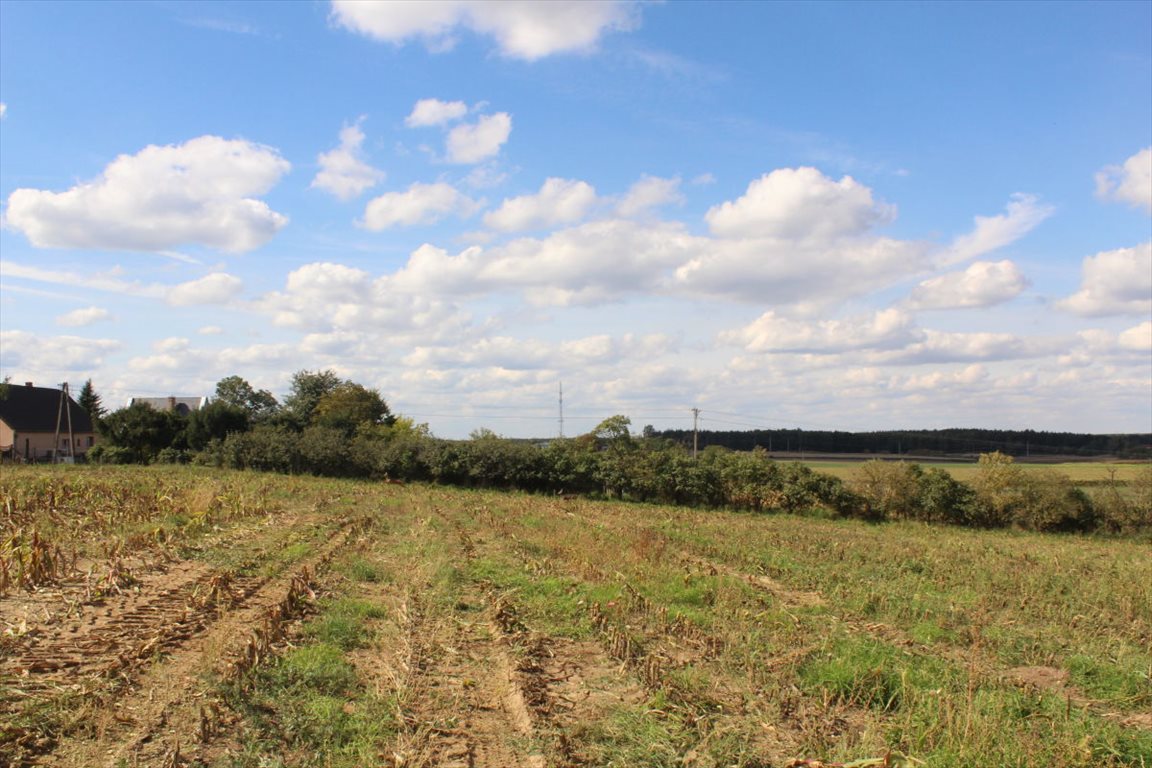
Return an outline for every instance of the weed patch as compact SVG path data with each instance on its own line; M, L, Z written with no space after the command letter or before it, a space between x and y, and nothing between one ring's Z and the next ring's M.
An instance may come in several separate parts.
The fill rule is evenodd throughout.
M317 641L323 645L315 647L333 646L342 651L363 647L367 642L370 633L366 624L367 620L382 618L387 614L383 608L366 601L349 598L340 598L321 605L321 614L306 624L302 631L304 635Z

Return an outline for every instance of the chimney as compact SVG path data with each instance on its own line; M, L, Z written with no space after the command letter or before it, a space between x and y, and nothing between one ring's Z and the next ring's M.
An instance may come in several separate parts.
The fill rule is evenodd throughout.
M34 386L33 382L29 381L25 383L25 386L31 388Z

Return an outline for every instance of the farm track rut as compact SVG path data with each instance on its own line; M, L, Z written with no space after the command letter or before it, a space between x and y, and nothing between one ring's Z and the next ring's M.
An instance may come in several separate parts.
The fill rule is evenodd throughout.
M562 768L592 764L580 734L621 707L640 706L649 696L640 681L630 673L624 663L609 656L601 642L551 636L529 627L517 604L515 592L502 591L485 580L465 584L453 609L454 639L447 652L440 680L462 682L466 691L454 693L467 703L461 711L468 713L455 730L436 732L441 744L437 766L518 766L522 768ZM476 525L475 510L454 510L452 514L436 510L458 541L462 556L469 562L507 550L510 542L496 526Z
M312 554L289 565L282 575L243 576L196 561L183 561L141 582L139 591L86 606L79 621L49 627L33 646L19 648L0 663L0 690L8 691L0 716L8 718L25 699L62 702L75 711L60 722L0 735L0 764L74 766L113 765L130 755L135 764L146 765L169 763L183 744L185 758L205 738L205 714L215 711L199 677L207 672L222 672L219 662L241 651L251 635L301 573L309 574L347 540L351 523L347 521L335 532L319 526L308 529L312 540L330 534ZM283 526L265 530L268 545L274 544ZM268 559L270 546L251 559L249 566ZM308 521L294 517L291 530L299 531ZM161 754L153 754L162 743Z
M450 607L438 606L443 613L431 616L432 607L419 602L417 611L408 614L418 622L405 630L414 645L408 685L420 693L408 699L409 708L402 715L409 732L395 763L442 768L545 768L545 757L532 749L533 720L514 674L514 666L482 588L470 581L459 586ZM453 562L470 563L476 555L476 543L458 521L435 506L430 510L448 529L449 548L454 550Z
M136 605L177 588L186 580L185 571L207 572L208 565L194 559L180 558L164 549L138 551L118 560L109 569L109 574L93 583L91 577L95 572L82 576L79 568L75 574L56 583L41 586L30 592L12 592L0 598L0 615L10 632L8 642L0 646L0 671L5 659L32 646L50 642L61 633L75 635L101 623L99 616L108 616L132 610ZM300 514L281 514L242 522L222 532L209 535L195 544L194 550L209 548L227 549L244 539L264 538L273 525L282 530L290 530L300 523Z
M559 766L595 764L582 742L588 723L599 723L621 709L642 708L653 694L662 694L674 707L668 711L650 710L652 716L691 724L687 731L724 714L747 716L751 702L739 692L747 682L730 680L715 664L724 642L706 630L681 618L672 618L668 609L645 598L618 572L610 574L593 565L582 554L556 542L564 537L556 533L545 555L504 521L482 510L470 510L462 516L474 526L469 533L458 519L452 522L476 552L498 555L500 551L514 553L525 571L538 577L555 576L616 586L622 597L604 606L592 604L587 608L595 639L579 640L538 634L519 624L514 607L508 619L503 596L496 596L493 610L505 638L517 648L519 683L533 712L538 739L549 745L548 756ZM673 679L674 671L691 667L706 668L717 675L709 691L686 690ZM758 735L756 748L778 752L787 737L775 734L769 743Z
M513 673L513 663L485 615L482 596L469 587L460 597L450 631L437 639L436 659L427 671L431 708L418 710L420 720L440 724L429 732L430 764L446 768L544 768L544 757L530 749L529 742L533 734L533 721ZM458 615L464 612L471 613L469 617Z

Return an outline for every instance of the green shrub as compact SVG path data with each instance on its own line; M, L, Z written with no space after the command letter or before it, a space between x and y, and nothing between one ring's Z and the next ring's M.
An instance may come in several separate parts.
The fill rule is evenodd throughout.
M1098 524L1101 529L1112 533L1133 534L1152 530L1152 463L1141 468L1135 479L1126 486L1114 482L1095 491L1092 497L1092 501L1098 516Z
M1040 531L1086 532L1094 530L1097 526L1096 514L1090 499L1083 491L1075 486L1067 476L1048 470L1028 474L1022 477L1018 490L1019 497L1013 512L1013 522L1022 528Z
M141 463L141 458L138 452L130 448L113 445L96 445L86 453L86 457L91 463L100 464L130 464Z
M919 478L919 518L927 522L969 525L980 515L976 493L971 487L955 479L946 471L940 468L930 467L923 472Z
M914 519L920 517L921 499L921 480L923 473L919 465L905 462L891 462L879 460L871 460L861 465L854 474L851 486L868 504L869 508L877 513L877 517L884 519Z
M191 460L191 454L187 451L171 447L167 447L159 451L152 462L159 464L188 464Z

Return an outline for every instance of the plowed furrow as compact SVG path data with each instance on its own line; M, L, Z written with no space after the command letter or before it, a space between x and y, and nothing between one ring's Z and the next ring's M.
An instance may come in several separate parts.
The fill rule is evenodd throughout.
M424 703L417 717L423 722L435 725L428 730L428 765L446 768L531 768L544 765L542 756L526 754L521 746L532 734L531 718L515 680L513 665L488 625L477 623L463 626L441 647L441 655L428 672L430 701Z
M140 671L107 711L116 710L97 725L95 738L83 734L66 739L36 764L74 768L99 766L184 764L195 757L213 736L214 727L205 726L205 711L214 709L206 675L227 678L247 668L246 653L253 645L263 647L283 633L279 623L296 615L286 607L286 602L294 602L311 577L328 563L336 551L347 542L351 525L345 525L341 532L331 538L317 553L295 564L291 573L277 577L238 579L232 582L235 599L226 609L208 608L193 622L194 631L171 647L163 662ZM181 756L173 763L173 755Z
M128 564L121 575L127 576L128 586L123 583L110 583L105 579L77 574L56 584L40 587L30 594L10 594L0 597L0 623L9 633L0 644L0 676L5 661L35 646L43 646L65 635L77 636L86 633L85 627L100 625L107 617L128 615L143 605L144 609L159 597L178 589L189 580L209 572L209 565L193 560L173 560L171 552L146 550L134 553L132 558L121 562ZM266 539L280 532L298 529L303 514L296 512L245 523L202 539L195 549L229 550L239 542ZM251 565L262 558L256 556L246 565Z
M278 604L277 588L291 577L242 577L198 563L187 563L163 582L152 584L152 592L135 594L102 607L79 625L53 626L0 663L0 723L21 721L21 712L55 709L58 714L29 726L0 727L0 764L88 766L103 764L102 755L119 751L112 746L125 741L111 736L129 726L141 727L145 735L128 743L146 743L152 731L168 722L166 710L178 701L201 702L204 692L191 690L198 674L211 670L225 649L240 646L270 607ZM318 552L296 567L326 561L347 539L352 523L347 523ZM80 708L96 713L85 722L78 722L63 713ZM91 740L94 731L101 747L93 748ZM194 712L187 722L197 722Z
M153 597L151 601L137 606L130 611L84 627L56 632L37 643L35 647L6 660L0 666L0 680L5 676L51 675L65 670L70 679L77 675L106 673L124 667L126 659L153 655L188 637L211 622L219 611L218 606L196 607L196 596L208 588L213 579L222 576L219 571L193 572L185 582ZM240 588L234 587L233 595L239 603L257 590L267 579L245 579Z

